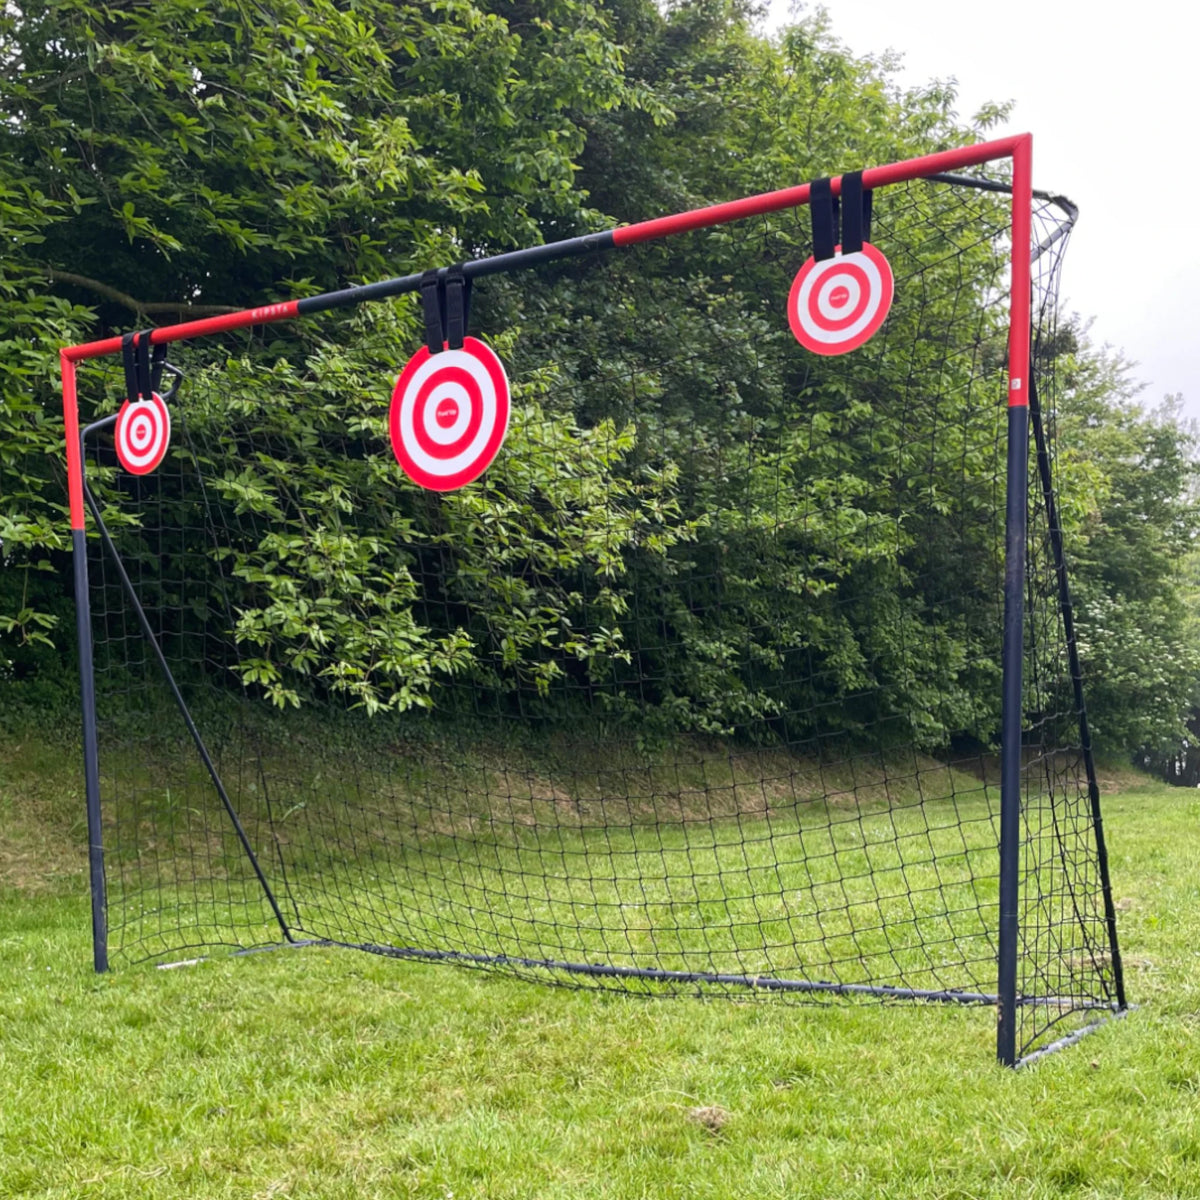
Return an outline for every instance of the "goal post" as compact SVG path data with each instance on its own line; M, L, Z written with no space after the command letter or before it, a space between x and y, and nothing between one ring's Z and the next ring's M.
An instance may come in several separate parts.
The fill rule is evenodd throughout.
M68 347L61 358L78 633L95 967L310 940L500 971L546 982L657 994L903 999L995 1005L998 1059L1011 1066L1078 1037L1127 1006L1055 483L1054 328L1058 270L1075 210L1032 188L1031 137L1022 134L368 285Z

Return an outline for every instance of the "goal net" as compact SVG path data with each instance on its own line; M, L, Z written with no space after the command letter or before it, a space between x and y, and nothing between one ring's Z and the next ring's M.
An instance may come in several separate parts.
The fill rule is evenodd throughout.
M1031 370L1014 426L1031 431L1010 518L1010 617L1020 621L1004 662L1013 199L1004 163L953 178L921 172L840 202L840 237L861 217L894 276L894 298L878 330L850 353L815 352L802 344L794 281L830 216L805 203L733 206L719 223L688 221L533 250L447 272L158 333L169 352L101 343L65 352L82 427L81 636L93 644L84 679L97 966L176 959L304 940L625 992L823 1001L849 997L999 1004L1005 1062L1038 1052L1125 1005L1055 502L1055 295L1071 206L1035 193L1031 217ZM470 379L411 421L388 410L398 374L440 317L491 347L507 375L512 407L493 462L461 487L414 482L447 445L486 440ZM116 414L154 375L170 430ZM854 324L856 297L828 292L830 337ZM1004 733L1004 687L1020 687L1018 712Z

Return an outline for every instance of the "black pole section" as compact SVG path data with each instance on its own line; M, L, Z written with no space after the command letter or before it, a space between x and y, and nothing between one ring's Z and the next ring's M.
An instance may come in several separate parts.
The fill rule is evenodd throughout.
M97 727L89 583L85 531L76 528L72 533L72 542L77 625L78 662L79 668L91 901L94 969L99 973L108 970L106 886L100 800Z
M545 262L614 248L613 231L597 233L518 250L464 263L461 267L464 280L507 271L533 267ZM304 315L416 291L420 288L424 273L418 273L302 299L297 304L297 314ZM437 277L443 283L450 268L439 268Z
M1100 795L1085 699L1082 672L1075 629L1072 599L1042 414L1036 385L1035 370L1030 365L1030 413L1034 430L1036 455L1054 560L1074 697L1079 724L1080 742L1088 784L1088 792L1095 838L1118 1009L1127 1009L1122 963L1117 940L1117 926L1101 810Z
M1003 1065L1016 1066L1016 1045L1018 925L1023 703L1024 600L1028 483L1029 414L1025 406L1009 406L1006 494L1006 536L1002 665L1001 800L1000 834L997 1056Z
M1051 203L1061 210L1065 219L1033 248L1031 259L1034 263L1071 232L1079 214L1079 208L1067 197L1033 188L1032 196L1036 199ZM929 181L1011 195L1012 189L1010 184L983 178L946 174L934 174L923 178Z
M462 272L466 281L483 276L534 267L546 262L614 249L614 231L608 230L521 249L463 263ZM297 315L306 315L413 292L420 290L423 272L303 298L297 302ZM924 177L932 181L1011 194L1011 186L1000 182L948 174L936 174ZM1034 197L1059 203L1064 199L1035 190ZM437 268L439 281L444 281L449 268ZM1073 209L1069 202L1064 202L1068 208Z
M1010 183L993 180L982 177L965 176L953 173L936 173L920 178L930 181L1004 194L1011 195L1012 187ZM1035 188L1031 194L1036 199L1065 204L1068 208L1075 209L1074 205L1064 197Z
M194 743L285 938L289 942L294 940L274 895L201 736L179 689L118 552L104 523L98 506L84 477L82 493L95 521L106 550L112 560L124 590L131 602L143 633L151 648ZM86 435L93 430L111 424L116 419L111 417L86 427L81 434L81 446Z

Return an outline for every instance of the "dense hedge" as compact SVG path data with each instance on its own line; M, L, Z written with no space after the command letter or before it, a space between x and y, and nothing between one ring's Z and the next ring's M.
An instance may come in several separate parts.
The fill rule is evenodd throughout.
M0 264L0 686L26 690L64 679L72 626L54 353L60 344L135 326L291 297L779 186L850 164L904 158L984 135L997 111L960 121L949 88L899 92L884 65L851 57L814 18L768 40L740 0L694 0L661 9L650 0L397 4L383 0L120 4L36 0L0 14L0 228L8 250ZM812 526L805 544L767 551L762 512L732 505L701 456L646 454L727 420L697 398L737 396L756 421L788 417L755 409L749 373L726 361L708 392L680 372L660 371L658 428L646 439L616 399L584 381L629 369L642 340L698 337L648 285L630 306L630 280L616 267L584 278L568 270L526 284L518 297L497 282L479 308L491 337L524 372L520 400L538 437L505 458L483 484L442 504L434 521L415 499L373 516L340 541L308 516L362 494L387 463L304 455L331 409L401 362L416 342L415 310L404 302L379 307L221 362L220 411L193 415L216 441L250 430L275 449L246 476L225 481L222 501L273 515L275 538L227 548L223 569L238 580L245 673L282 704L299 699L306 686L336 686L367 706L425 704L440 684L468 674L499 693L523 680L551 701L578 673L613 672L639 640L634 618L672 624L676 663L628 663L649 677L667 670L687 685L655 700L675 723L713 732L790 708L763 683L796 646L825 656L830 695L852 695L889 650L861 631L891 630L929 671L884 679L884 705L925 718L919 737L933 746L961 733L987 739L994 726L994 680L959 671L948 693L946 658L977 662L980 628L931 626L937 596L909 582L938 575L936 523L906 529L906 544L884 547ZM1054 348L1061 381L1064 507L1097 734L1111 749L1169 745L1179 732L1199 677L1189 565L1196 529L1194 438L1174 410L1140 411L1121 362L1071 329ZM705 317L709 345L758 346L753 375L762 385L780 382L769 331L754 329L757 263L712 243L658 267ZM898 414L883 401L855 426L853 396L839 377L837 463L830 460L833 381L811 383L788 469L852 492L875 454L901 437ZM454 549L453 582L436 618L413 583L421 563L382 568L382 547L401 538ZM671 585L717 538L743 555L719 610ZM539 376L538 356L567 308L579 337ZM939 452L947 477L984 448L952 441L950 420ZM324 599L297 591L296 559L322 563ZM825 595L802 589L782 622L778 597L799 577L829 580ZM313 639L339 664L336 679L311 680ZM990 250L977 246L956 268L987 277ZM826 716L850 726L880 718L847 704ZM261 397L284 392L292 403L267 407Z

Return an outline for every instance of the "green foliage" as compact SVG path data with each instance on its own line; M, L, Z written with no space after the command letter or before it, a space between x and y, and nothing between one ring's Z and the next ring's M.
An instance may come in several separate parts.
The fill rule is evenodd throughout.
M429 706L435 681L469 669L492 688L525 679L545 693L570 661L594 670L613 656L628 658L618 623L627 608L627 556L659 557L688 533L672 494L672 471L647 471L642 479L621 478L620 465L637 447L633 427L603 420L583 430L569 413L547 413L543 401L557 380L547 367L513 387L514 421L504 454L478 486L435 499L408 482L387 451L386 412L375 394L411 334L411 308L396 304L362 308L329 336L316 336L301 364L257 354L222 359L187 382L188 444L175 455L205 471L206 493L186 489L172 505L172 520L187 529L213 531L212 558L226 576L241 581L231 625L245 656L236 668L245 682L261 686L276 704L298 704L305 677L370 709ZM160 554L149 529L143 533L143 553ZM121 522L120 494L112 492L111 521ZM436 576L440 607L427 595ZM585 598L588 579L600 584Z
M543 316L517 350L533 360L553 356L575 406L591 418L636 419L644 444L678 469L682 512L696 524L665 562L644 568L636 585L637 702L651 697L668 723L710 733L857 734L890 722L895 737L941 746L958 732L990 740L998 714L995 672L978 666L996 655L998 613L982 604L969 620L953 613L963 592L996 585L999 545L973 516L994 512L995 419L970 390L999 385L998 361L982 368L971 353L976 338L1001 331L999 311L965 321L960 274L987 281L1004 268L995 246L971 229L997 220L994 202L930 195L889 214L886 237L898 271L921 284L900 292L890 320L892 352L796 366L793 337L779 322L780 254L808 236L789 213L746 229L722 229L677 240L639 256L564 268L547 280L520 283L525 306ZM911 509L897 518L896 494L912 495ZM929 234L938 225L959 231L949 240Z
M58 346L123 328L266 302L538 239L542 227L561 223L569 233L590 216L572 179L585 116L616 104L639 105L599 6L586 0L490 7L457 0L430 5L363 0L350 7L323 0L284 0L268 9L240 0L202 5L176 0L154 5L94 4L84 0L37 0L0 13L0 229L7 247L0 275L0 533L6 565L0 659L26 675L38 668L28 651L61 617L60 578L68 570L60 410L52 367Z
M47 647L63 612L55 578L70 540L62 503L61 404L56 402L52 379L58 348L85 335L89 313L50 293L27 257L41 253L47 230L70 215L70 205L50 201L16 163L0 165L0 237L7 250L0 258L0 568L0 680L16 665L31 668L41 660L37 649Z
M1131 380L1131 366L1107 348L1095 350L1082 331L1067 329L1058 366L1063 385L1058 435L1064 485L1063 517L1079 623L1081 652L1096 737L1100 746L1165 752L1180 744L1200 680L1200 644L1196 637L1200 600L1196 569L1197 538L1200 534L1200 438L1194 425L1182 419L1178 400L1148 409L1135 400L1140 387Z
M919 322L955 318L963 295L979 298L997 251L964 220L944 268L930 244L910 264L943 281L916 305L899 298L891 325L916 355L903 369L787 376L784 332L757 300L779 267L724 231L640 260L641 281L618 265L489 283L476 316L515 367L517 416L504 455L476 487L433 504L404 485L384 452L379 384L416 346L414 310L401 302L272 342L215 351L194 377L196 435L213 454L252 439L265 449L219 478L210 502L256 533L221 538L209 568L239 581L234 613L244 678L281 705L329 689L371 709L453 704L455 679L505 693L532 682L552 712L575 684L617 681L605 696L620 717L622 683L670 676L672 690L643 689L668 726L723 733L808 708L847 733L898 717L924 745L994 734L997 690L988 659L994 611L944 617L940 589L967 589L996 570L996 548L980 537L952 560L945 546L950 492L935 480L979 470L979 485L954 490L958 511L987 507L985 434L956 420L955 398L973 367L943 354ZM888 59L856 59L832 38L820 13L767 39L747 1L441 0L436 4L319 0L121 3L36 0L0 13L0 298L0 677L57 679L70 638L69 568L54 357L59 345L125 329L302 295L794 183L845 165L909 157L982 136L998 109L960 123L951 88L899 91ZM1176 734L1200 671L1190 645L1190 588L1180 571L1196 531L1191 436L1171 414L1138 414L1106 357L1080 342L1060 348L1071 375L1061 429L1064 500L1096 727L1108 746L1158 745ZM900 463L885 489L933 478L922 510L882 538L879 462ZM827 684L823 693L779 695L771 682L815 655ZM933 198L896 217L897 242L935 216ZM805 535L788 543L767 534L806 506ZM785 462L755 467L756 445L784 438ZM118 484L100 472L96 480L119 524ZM83 390L85 419L120 396ZM726 482L749 477L751 502L733 501ZM704 604L720 558L722 605ZM905 402L905 390L947 398L935 404ZM679 363L657 361L662 344L680 347ZM174 496L184 524L196 499Z

